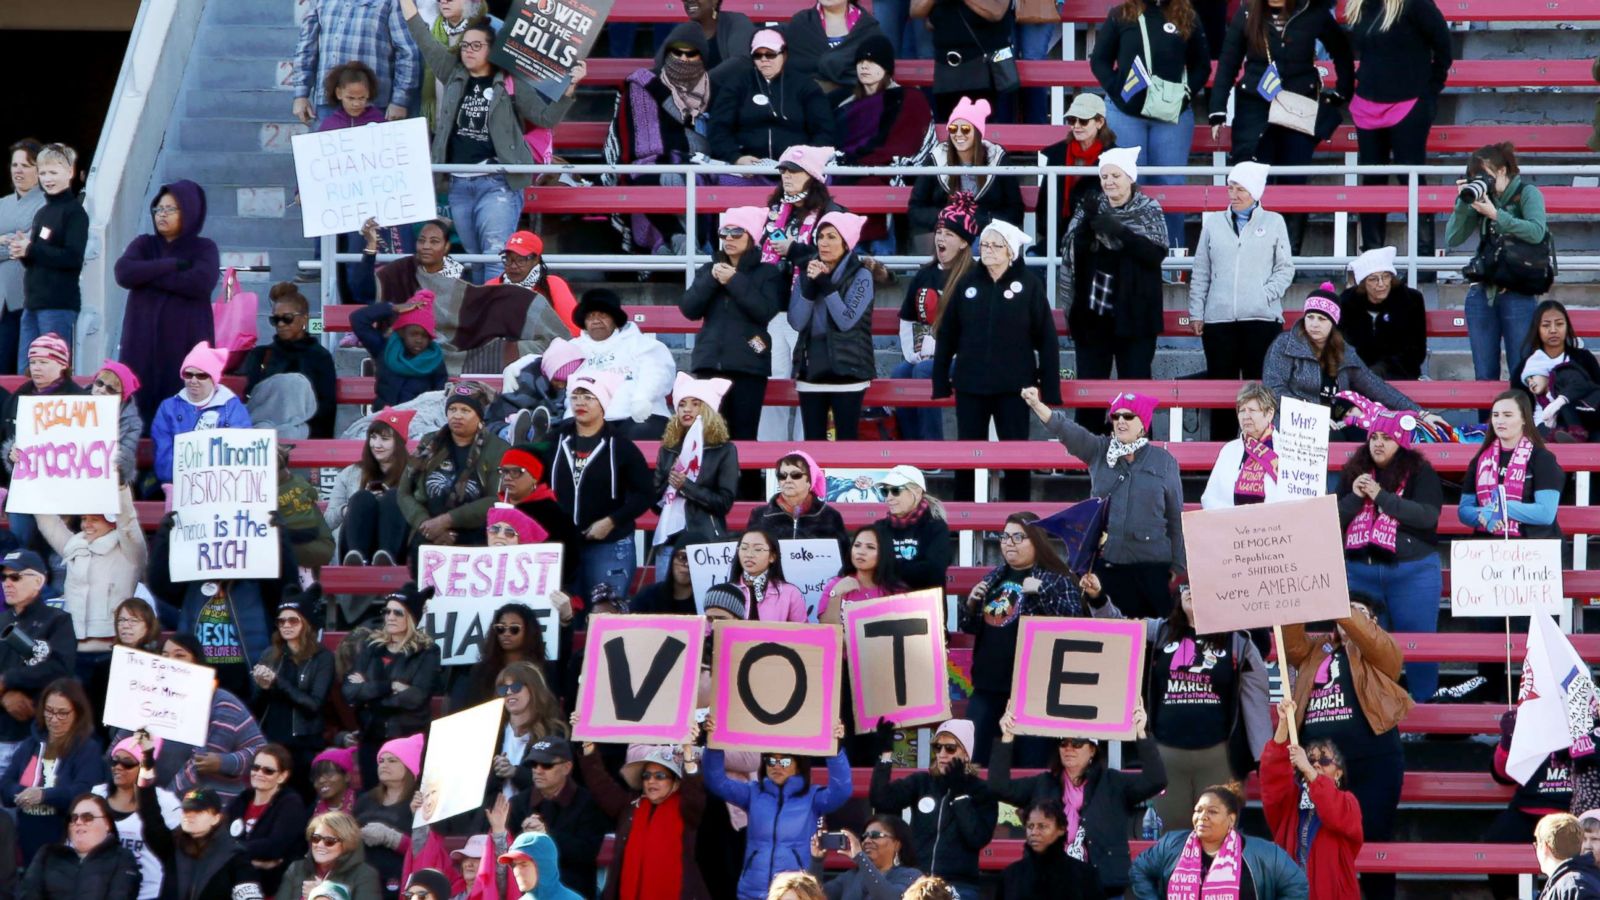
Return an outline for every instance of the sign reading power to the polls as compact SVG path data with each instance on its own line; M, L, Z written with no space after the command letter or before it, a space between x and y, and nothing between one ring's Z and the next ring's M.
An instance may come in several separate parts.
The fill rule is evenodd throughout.
M694 726L705 619L699 616L649 615L597 615L589 617L584 661L577 702L578 717L573 730L574 740L623 743L682 744L688 741Z
M720 620L714 623L713 682L716 686L715 728L707 745L716 749L784 753L818 757L831 756L838 751L834 728L839 716L841 653L841 631L836 625Z

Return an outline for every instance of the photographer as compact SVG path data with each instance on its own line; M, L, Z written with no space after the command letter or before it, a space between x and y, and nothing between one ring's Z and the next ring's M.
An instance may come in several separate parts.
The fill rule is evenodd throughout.
M1447 224L1446 243L1453 248L1477 233L1479 256L1467 267L1468 279L1474 281L1466 296L1465 306L1475 379L1499 381L1501 346L1508 360L1518 360L1518 342L1529 332L1536 302L1535 297L1489 280L1474 280L1471 271L1479 265L1484 248L1493 235L1505 242L1537 245L1546 239L1547 229L1544 198L1536 186L1521 180L1513 145L1509 142L1479 148L1468 160L1466 179L1458 181L1458 200Z

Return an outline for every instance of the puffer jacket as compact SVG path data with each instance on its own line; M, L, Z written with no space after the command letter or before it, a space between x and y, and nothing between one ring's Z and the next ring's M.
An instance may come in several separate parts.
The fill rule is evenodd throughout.
M858 255L852 250L820 284L801 269L791 292L787 316L789 325L797 331L794 353L794 374L797 381L819 383L850 383L870 380L877 374L873 350L871 314L875 292L870 271L863 266Z
M712 748L704 756L705 787L715 796L748 812L748 823L745 861L738 887L738 900L763 900L776 873L807 869L810 859L810 843L818 818L836 810L851 797L852 785L849 761L842 749L827 760L828 782L825 786L814 785L804 774L791 777L780 787L764 776L757 782L732 779L726 774L724 753Z
M1263 209L1258 202L1241 230L1235 231L1233 210L1206 212L1195 256L1188 306L1191 318L1209 323L1245 321L1283 321L1282 299L1295 274L1292 251L1284 219L1280 214Z
M1263 365L1262 383L1280 399L1286 396L1312 403L1321 403L1323 371L1309 343L1297 327L1278 336L1270 346ZM1347 347L1336 378L1337 391L1352 390L1393 410L1415 410L1421 407L1372 373L1357 353Z
M1243 843L1243 857L1252 879L1257 900L1307 900L1309 893L1307 876L1291 857L1269 839L1245 837ZM1132 867L1131 894L1137 900L1164 900L1167 896L1167 885L1191 831L1181 830L1169 833L1139 856Z
M701 468L696 480L686 480L678 492L685 500L685 530L705 533L713 537L720 537L727 533L727 516L735 499L739 474L739 463L736 445L730 442L705 447L702 454ZM660 446L653 476L653 488L657 509L668 486L667 479L679 456L681 447L669 447L664 443Z
M687 318L703 322L691 356L690 369L699 374L733 373L770 376L772 369L772 342L767 325L782 309L784 286L778 266L761 262L759 253L752 250L741 256L734 275L725 286L710 275L714 264L709 263L701 267L692 283L678 302L679 309Z
M992 840L998 816L998 802L987 786L972 773L958 779L923 771L891 782L892 763L880 761L873 768L869 799L875 812L899 815L909 807L912 811L910 826L919 866L923 871L953 881L975 884L980 877L978 855Z
M1102 556L1108 562L1119 565L1147 563L1167 564L1180 570L1187 569L1182 531L1183 496L1177 462L1168 451L1151 443L1136 453L1132 463L1125 455L1113 466L1106 464L1106 452L1112 438L1091 433L1058 409L1046 425L1046 431L1063 445L1068 452L1089 465L1092 495L1109 499Z
M129 900L138 896L141 879L140 869L131 852L122 846L114 829L104 841L80 858L76 850L66 843L56 843L40 848L23 876L18 895L21 900Z
M167 484L173 481L173 455L176 436L194 431L228 428L251 428L252 420L246 407L228 387L219 384L215 386L212 396L199 407L190 402L183 391L162 401L151 423L150 432L154 450L154 471L160 483Z
M603 341L596 341L585 332L572 340L586 360L577 373L605 371L621 376L624 380L605 409L605 418L609 421L633 420L640 423L653 415L665 417L671 415L666 402L678 370L671 351L653 335L643 333L635 323L627 322Z
M128 487L119 489L119 514L114 530L92 541L82 532L73 533L59 515L39 514L36 519L39 530L65 564L66 576L62 594L64 608L72 616L74 633L80 641L115 636L113 613L116 606L129 597L143 578L148 553L145 539Z

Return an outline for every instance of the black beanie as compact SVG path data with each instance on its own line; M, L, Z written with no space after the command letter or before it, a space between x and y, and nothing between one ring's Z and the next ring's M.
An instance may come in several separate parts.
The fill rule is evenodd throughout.
M864 60L869 60L877 64L885 70L886 76L892 77L895 69L895 58L893 45L887 37L880 33L875 33L867 38L858 45L854 61L858 63Z
M428 891L433 895L433 900L449 900L453 895L449 879L440 871L430 868L425 868L414 871L407 883L407 890L419 887Z

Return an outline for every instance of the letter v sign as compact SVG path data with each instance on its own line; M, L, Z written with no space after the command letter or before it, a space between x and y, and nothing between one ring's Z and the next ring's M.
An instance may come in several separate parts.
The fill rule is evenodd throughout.
M617 718L621 721L638 722L643 720L653 700L660 690L671 671L686 650L686 645L680 638L670 637L660 645L637 692L633 689L633 680L624 640L618 636L605 642L604 648L611 695Z

